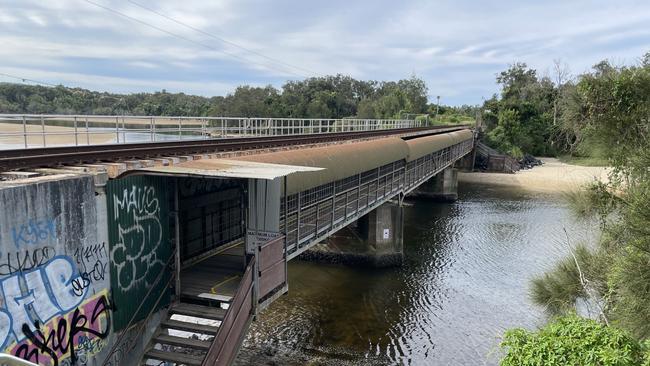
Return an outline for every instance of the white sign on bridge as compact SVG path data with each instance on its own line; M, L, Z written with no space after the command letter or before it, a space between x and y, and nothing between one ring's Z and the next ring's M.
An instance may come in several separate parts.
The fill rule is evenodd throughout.
M267 242L280 236L281 234L277 232L266 231L251 229L247 229L246 242L246 252L249 254L254 254L257 247Z

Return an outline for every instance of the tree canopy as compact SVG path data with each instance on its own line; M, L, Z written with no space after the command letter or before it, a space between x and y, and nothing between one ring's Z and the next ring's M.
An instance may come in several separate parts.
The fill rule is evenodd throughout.
M225 96L206 97L163 91L152 93L117 94L61 86L51 87L4 83L0 83L0 113L127 115L204 116L253 117L336 118L354 117L371 118L398 118L405 113L414 114L424 114L431 109L427 99L428 90L424 81L416 76L394 82L364 81L341 75L335 75L288 82L279 90L272 86L257 87L244 85L238 87L231 93Z

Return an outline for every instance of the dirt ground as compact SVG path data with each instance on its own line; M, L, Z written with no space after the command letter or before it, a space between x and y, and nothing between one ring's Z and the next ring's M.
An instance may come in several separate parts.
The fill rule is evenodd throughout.
M592 167L572 165L563 163L554 158L542 158L544 165L535 167L528 170L522 170L514 174L490 173L475 172L471 173L459 172L459 182L482 183L497 185L514 186L526 190L536 192L564 192L578 189L581 185L597 180L607 181L607 175L611 168L604 167Z

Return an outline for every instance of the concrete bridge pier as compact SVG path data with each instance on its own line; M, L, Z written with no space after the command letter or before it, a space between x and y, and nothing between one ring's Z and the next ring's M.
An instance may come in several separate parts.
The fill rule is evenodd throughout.
M360 265L379 268L384 267L400 266L403 262L403 207L401 203L389 201L381 205L355 222L339 231L321 243L315 245L300 256L300 259L322 262L352 265Z
M365 254L368 258L368 263L376 267L388 267L401 265L403 261L403 207L400 203L386 202L358 220L358 226L366 245L365 250Z
M415 197L420 197L443 202L453 202L457 200L458 196L457 192L458 184L458 170L452 167L448 167L438 174L422 184L417 189L413 191L412 195Z

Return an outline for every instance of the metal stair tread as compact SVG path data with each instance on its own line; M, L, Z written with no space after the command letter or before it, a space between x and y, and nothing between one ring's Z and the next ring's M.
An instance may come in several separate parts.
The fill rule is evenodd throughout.
M214 326L192 323L169 319L161 321L161 325L165 328L169 329L173 329L203 334L212 335L216 335L218 327Z
M171 335L163 334L154 337L154 342L158 343L171 345L202 350L208 350L211 344L211 341L204 341L196 339L184 337L180 337Z
M224 319L227 310L221 308L199 305L184 303L179 303L173 305L170 309L170 313L174 314L183 315L220 321Z
M158 360L163 361L173 362L177 364L182 364L194 366L198 366L202 365L204 356L202 357L180 353L168 352L160 350L153 349L146 352L145 355L146 358Z

